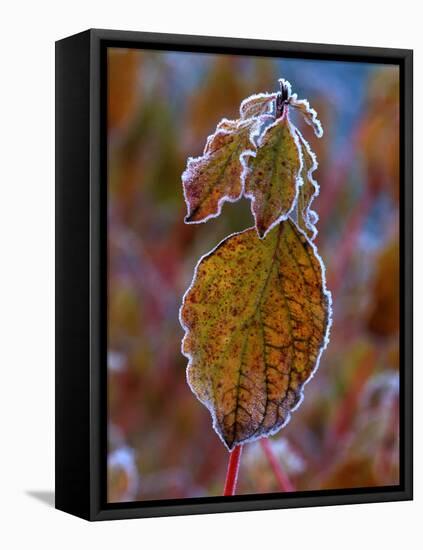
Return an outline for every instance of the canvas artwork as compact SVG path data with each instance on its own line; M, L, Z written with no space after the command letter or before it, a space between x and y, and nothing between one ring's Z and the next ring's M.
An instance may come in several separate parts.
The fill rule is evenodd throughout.
M107 94L107 504L239 496L286 494L333 490L362 490L400 485L400 170L400 68L396 64L292 57L184 51L110 45L106 51Z

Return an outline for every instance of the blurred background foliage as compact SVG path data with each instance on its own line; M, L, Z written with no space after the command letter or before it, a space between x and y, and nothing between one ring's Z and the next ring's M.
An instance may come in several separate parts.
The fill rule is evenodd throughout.
M313 204L320 216L317 244L327 268L328 285L333 294L334 308L331 339L316 375L305 389L305 400L286 427L270 440L271 448L296 490L392 485L399 483L399 440L398 427L399 367L399 75L397 67L354 63L110 49L108 53L109 275L108 419L109 423L108 496L110 502L222 495L228 455L212 428L209 414L191 393L185 378L186 359L179 353L183 332L177 320L182 295L190 283L197 260L228 234L253 225L247 200L224 206L221 217L200 225L184 225L185 207L180 179L188 156L201 155L206 139L222 117L236 117L241 99L253 93L276 90L279 77L288 78L301 99L306 97L318 112L326 134L318 141L301 122L297 123L319 158L317 177L322 191ZM247 444L241 464L237 494L247 494L279 491L276 479L259 443Z

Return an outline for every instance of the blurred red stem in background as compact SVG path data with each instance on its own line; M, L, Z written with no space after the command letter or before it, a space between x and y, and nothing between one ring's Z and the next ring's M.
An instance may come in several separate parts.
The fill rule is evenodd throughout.
M375 469L380 472L384 479L388 481L390 476L390 470L392 467L392 451L388 450L392 446L391 435L388 430L386 433L383 441L379 448L375 457ZM396 440L399 441L399 403L397 400L393 399L390 405L387 421L387 427L391 427L396 435Z
M235 494L238 475L241 454L242 452L242 445L238 445L230 452L228 465L227 472L224 489L223 496L231 496Z
M283 470L280 463L274 454L269 441L266 437L260 440L260 443L265 454L276 478L281 491L286 492L291 492L296 491L292 483L286 474Z
M349 389L343 397L338 408L336 416L333 423L332 429L328 431L329 452L332 452L334 446L342 440L351 428L351 424L355 416L359 398L377 363L377 358L373 350L369 350L363 357L358 364L353 377L349 384Z

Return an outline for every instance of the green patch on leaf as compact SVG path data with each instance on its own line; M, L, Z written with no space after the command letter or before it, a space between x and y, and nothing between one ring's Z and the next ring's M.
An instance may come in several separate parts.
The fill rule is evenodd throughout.
M294 206L297 195L299 183L299 175L301 168L301 158L297 136L295 134L295 129L290 122L286 112L283 116L266 129L261 139L255 156L249 159L248 171L245 181L245 195L251 199L252 203L251 207L260 237L264 237L271 228L280 221L287 218Z

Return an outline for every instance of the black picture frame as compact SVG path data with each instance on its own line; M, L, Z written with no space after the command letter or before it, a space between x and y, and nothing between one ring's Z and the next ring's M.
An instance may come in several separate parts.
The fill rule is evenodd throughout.
M88 520L100 520L331 505L408 500L412 499L412 444L413 422L412 385L412 254L413 58L413 50L330 45L91 29L56 42L56 508ZM400 395L400 485L389 487L301 492L289 494L274 494L111 504L106 502L107 413L106 378L107 306L107 151L105 118L106 104L106 50L110 45L162 50L224 53L397 64L400 68L400 167L401 171L400 208L400 259L401 324L400 339L401 374Z

